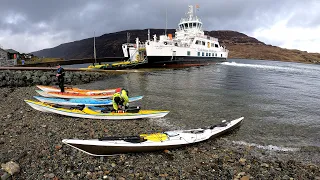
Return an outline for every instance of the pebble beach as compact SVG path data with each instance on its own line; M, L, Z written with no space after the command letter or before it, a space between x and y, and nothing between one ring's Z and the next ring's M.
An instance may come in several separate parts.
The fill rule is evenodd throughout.
M74 118L41 112L33 109L25 103L23 99L34 99L36 87L31 83L25 87L3 85L0 89L0 96L2 100L0 115L1 120L0 129L0 163L4 164L10 161L17 163L21 169L8 179L109 179L115 180L134 179L237 179L241 180L254 179L315 179L320 180L320 167L318 158L308 157L309 152L301 150L291 151L276 151L243 144L236 144L230 140L233 136L237 136L237 130L226 135L197 144L176 149L154 152L127 154L105 157L94 157L63 144L60 140L73 138L84 139L93 139L105 136L126 136L172 130L159 126L155 120L97 120ZM97 75L90 80L105 78L113 78ZM1 169L0 176L4 175L5 171Z

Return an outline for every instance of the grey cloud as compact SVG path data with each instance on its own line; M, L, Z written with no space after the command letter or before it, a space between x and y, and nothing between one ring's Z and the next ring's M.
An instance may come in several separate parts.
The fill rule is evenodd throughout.
M59 42L63 43L65 39L77 40L92 37L95 30L97 36L107 33L130 29L161 28L165 28L166 22L165 17L167 9L167 22L168 28L176 28L180 18L184 16L188 9L188 4L196 5L194 1L179 1L165 0L159 1L141 0L137 1L123 0L112 1L100 0L57 0L53 1L35 0L1 0L0 13L0 30L9 30L14 34L22 34L26 33L31 36L35 36L45 33L55 35L55 42ZM281 19L300 7L305 7L317 1L265 0L227 0L223 1L199 0L195 2L201 6L196 13L203 21L205 30L233 30L251 34L256 28L267 27ZM8 14L18 14L26 18L22 23L28 26L22 26L14 24L8 24L5 20ZM44 23L48 26L39 28L38 23ZM293 25L296 23L292 20L289 24Z
M319 11L320 7L320 1L314 0L310 0L310 2L308 3L302 4L298 4L297 6L299 5L299 8L292 9L294 12L292 16L288 21L287 25L290 27L312 27L319 26L320 24L320 15Z

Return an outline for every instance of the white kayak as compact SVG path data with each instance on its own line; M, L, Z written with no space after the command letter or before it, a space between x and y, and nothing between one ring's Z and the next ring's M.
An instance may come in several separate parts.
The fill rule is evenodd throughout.
M102 99L84 98L73 98L69 99L61 98L48 97L36 96L32 96L36 99L42 102L54 104L65 105L82 105L93 106L97 106L112 105L112 100L110 99ZM142 96L134 96L136 97L131 97L129 98L129 102L132 102L140 100L144 97Z
M162 133L148 134L142 134L138 136L111 137L104 137L97 139L88 140L70 139L63 139L62 142L70 146L86 153L90 155L97 156L108 156L118 154L139 152L156 151L180 147L186 145L197 143L212 138L219 136L236 128L239 127L244 117L242 117L228 122L224 121L219 124L203 128L193 129L189 130L185 130L167 131Z
M101 108L93 106L79 106L69 107L69 108L58 105L52 105L41 102L34 101L30 100L25 100L25 102L33 108L37 110L45 112L54 113L67 116L74 117L93 119L115 120L122 119L126 120L128 119L132 119L155 118L160 118L166 116L169 112L170 111L156 110L141 110L137 108L125 110L125 112L118 113L110 111L109 110L105 111L104 110L108 109L107 107L103 108Z

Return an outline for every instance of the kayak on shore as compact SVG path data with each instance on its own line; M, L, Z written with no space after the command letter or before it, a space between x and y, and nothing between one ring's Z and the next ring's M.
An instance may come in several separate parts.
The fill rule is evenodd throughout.
M185 130L167 131L162 133L148 134L141 134L137 136L110 137L102 137L98 139L87 140L71 139L63 139L62 142L72 147L77 149L90 155L97 156L107 156L126 153L146 152L151 151L156 151L175 148L196 143L207 140L207 139L217 137L234 129L239 127L244 117L243 117L230 121L222 121L222 123L203 128Z
M116 112L111 111L108 107L103 107L103 108L92 106L74 106L64 107L60 105L52 105L41 102L34 101L30 100L25 100L25 102L33 108L40 111L54 113L67 116L74 117L94 119L98 119L113 120L121 119L125 120L130 119L155 118L160 118L166 116L169 112L170 111L156 110L141 110L139 107L135 108L130 108L127 110Z
M73 98L69 99L61 98L48 97L36 96L32 96L36 99L42 102L54 104L65 105L82 105L93 106L97 106L112 105L112 100L110 99L103 99L85 98ZM129 102L132 102L140 100L144 97L142 96L134 96L136 97L131 97L129 98Z
M108 89L100 90L96 90L82 89L74 87L65 87L65 92L73 92L86 93L90 94L99 93L115 93L115 92L117 88ZM59 92L61 91L59 87L51 86L37 85L37 89L38 88L43 91L46 92Z
M114 93L96 93L90 94L86 93L72 92L47 92L40 90L36 90L36 92L40 95L44 97L48 97L65 98L92 98L97 99L110 98L112 97Z

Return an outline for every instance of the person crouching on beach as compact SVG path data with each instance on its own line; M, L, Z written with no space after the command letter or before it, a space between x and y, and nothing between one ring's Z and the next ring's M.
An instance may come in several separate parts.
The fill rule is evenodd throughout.
M62 93L63 91L64 93L64 77L65 73L63 68L62 68L60 64L58 64L57 67L57 69L58 67L56 76L58 79L58 83Z
M128 91L124 89L118 88L117 87L115 94L113 96L112 101L113 107L113 111L118 112L122 112L126 109L128 108L129 104Z

